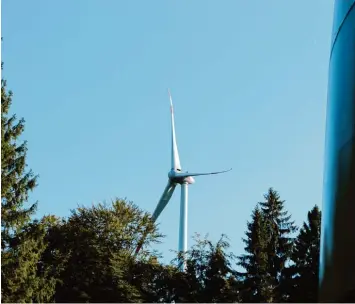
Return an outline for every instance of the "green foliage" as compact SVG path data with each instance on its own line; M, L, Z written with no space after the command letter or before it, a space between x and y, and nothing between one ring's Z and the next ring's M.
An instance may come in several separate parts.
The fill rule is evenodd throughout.
M174 302L238 302L239 296L238 283L235 272L232 268L232 263L235 258L232 252L226 253L230 246L226 236L222 235L221 239L215 244L214 244L206 238L202 239L196 238L196 245L186 254L187 265L187 269L185 273L181 273L177 278L174 291L175 295Z
M37 183L37 178L31 170L26 171L26 157L27 147L26 142L19 143L19 138L22 134L24 130L24 119L16 120L16 115L10 115L9 113L12 102L12 91L7 91L6 84L6 80L1 79L1 211L2 243L2 248L7 248L9 244L12 235L17 229L21 230L23 226L30 221L30 216L35 212L36 203L25 210L24 203L27 202L29 192L35 188Z
M238 265L245 269L245 272L239 273L243 280L242 290L241 295L243 302L272 302L273 298L273 287L271 278L268 272L268 256L267 251L269 239L267 223L258 205L256 206L252 214L252 221L247 223L247 227L246 236L243 240L246 246L245 247L246 254L243 254L238 257Z
M284 209L284 201L280 200L280 196L274 189L270 188L264 197L265 201L259 203L252 213L252 221L247 224L246 238L243 240L246 245L245 249L246 253L240 256L238 265L244 268L246 271L240 274L243 279L243 287L241 295L244 302L283 302L288 300L288 294L283 291L289 283L286 265L290 260L293 247L293 238L290 236L295 232L297 228L292 221L290 221L291 216Z
M47 301L53 292L52 279L47 277L45 269L42 276L37 276L37 269L39 258L46 245L44 241L45 232L44 223L36 221L31 222L30 216L35 212L36 204L31 205L28 209L23 206L28 200L29 192L35 188L37 183L37 178L31 170L26 171L26 142L18 142L24 130L24 119L17 121L15 115L9 115L12 99L12 91L7 91L5 79L1 79L1 84L1 197L1 258L2 262L1 273L1 297L3 302L16 302Z
M287 300L287 296L282 291L285 287L283 286L288 284L285 271L287 264L290 260L293 248L294 240L292 234L298 229L291 220L291 216L284 208L284 201L280 200L278 192L271 188L270 188L265 196L264 194L265 201L259 203L266 223L268 236L268 243L266 252L268 257L268 273L272 282L270 288L274 290L273 302L283 302Z
M140 294L141 301L147 303L167 303L172 302L175 297L175 288L179 281L180 275L181 275L176 267L168 264L167 266L160 264L156 258L153 255L148 261L137 261L132 264L131 272L131 284L136 287L136 289Z
M75 301L84 302L141 302L141 295L138 287L133 284L134 278L131 274L139 260L140 264L148 261L151 254L148 250L142 250L136 258L133 254L138 242L147 228L151 231L145 242L150 244L159 242L161 237L147 213L144 213L133 203L118 199L109 206L101 204L90 208L80 207L73 211L70 217L57 223L57 225L51 228L47 237L49 245L43 255L43 264L48 265L56 265L58 282L55 297L56 302L71 302Z
M53 292L53 279L49 277L45 268L41 276L37 275L38 262L42 253L46 246L44 242L45 231L43 223L36 221L27 225L12 238L11 242L10 249L3 252L2 257L2 284L3 292L2 297L4 302L18 302L43 301L50 299Z
M289 270L291 278L291 283L292 287L291 291L291 297L290 302L311 303L317 302L319 266L320 243L321 221L321 212L317 206L314 206L312 210L308 212L307 218L307 222L304 222L296 239L294 249L292 255L292 260L294 263Z

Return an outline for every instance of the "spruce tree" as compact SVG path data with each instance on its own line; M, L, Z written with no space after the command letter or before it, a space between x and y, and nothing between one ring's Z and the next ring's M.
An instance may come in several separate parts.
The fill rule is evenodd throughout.
M291 220L291 217L285 209L284 211L284 201L280 199L279 193L272 188L269 188L268 192L264 195L265 201L260 203L262 213L265 220L268 238L268 242L266 251L268 259L267 271L272 281L272 288L274 291L274 302L282 302L287 301L287 295L283 291L287 282L285 270L291 256L293 247L294 239L291 235L298 229Z
M304 222L296 239L294 249L292 255L292 260L294 264L290 267L291 281L292 285L290 301L293 302L312 303L317 302L318 286L319 263L320 243L321 221L321 212L317 206L314 206L311 211L308 212L307 218L307 222Z
M31 221L31 215L33 215L36 209L36 203L26 208L25 205L28 201L29 192L33 190L37 184L37 178L32 171L26 169L26 155L27 149L26 142L19 139L24 130L24 119L17 120L15 115L10 115L10 110L12 102L12 92L7 90L7 84L5 79L1 79L1 258L2 262L1 273L2 282L1 287L1 296L3 302L16 302L47 301L50 297L52 291L48 290L44 284L46 280L44 277L37 277L37 270L39 257L46 245L43 241L44 233L43 227L41 223Z
M247 225L246 238L242 239L246 246L244 248L246 252L238 257L238 265L245 269L245 272L238 272L242 280L241 292L241 298L243 302L273 302L274 298L273 286L272 283L271 278L268 272L268 260L267 251L268 241L267 224L259 207L260 206L256 206L252 214L252 220Z
M26 156L27 148L26 141L19 143L19 138L22 134L24 130L24 119L17 120L15 114L10 115L10 109L12 102L12 91L7 91L7 84L5 79L1 79L1 207L2 249L8 248L12 236L26 224L30 222L30 216L36 211L36 204L31 205L29 208L24 208L24 204L27 202L29 193L36 187L37 181L37 176L34 176L32 170L26 171Z

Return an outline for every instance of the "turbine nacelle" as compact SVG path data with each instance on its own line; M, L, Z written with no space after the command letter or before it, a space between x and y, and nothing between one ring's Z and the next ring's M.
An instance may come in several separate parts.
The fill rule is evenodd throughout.
M185 177L187 178L185 179L188 184L194 184L195 183L195 179L191 176L187 176L189 177Z

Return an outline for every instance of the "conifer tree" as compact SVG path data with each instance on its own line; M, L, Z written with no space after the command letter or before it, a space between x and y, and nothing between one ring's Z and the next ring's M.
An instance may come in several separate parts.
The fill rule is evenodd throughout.
M19 142L19 138L22 134L24 130L24 119L17 120L15 114L11 115L9 114L12 101L12 91L7 91L7 84L5 79L1 79L1 206L2 248L8 248L12 235L26 224L30 222L30 216L36 211L36 204L31 205L29 208L24 208L24 204L27 202L29 193L36 187L37 181L37 176L34 176L32 170L26 171L26 157L27 147L26 142Z
M32 222L31 217L34 213L36 209L36 203L26 208L25 205L28 201L29 192L33 190L37 184L37 178L32 171L26 169L26 155L27 149L26 142L19 139L24 130L24 119L17 120L15 115L10 115L10 110L12 102L12 92L7 90L7 84L5 79L1 79L1 261L2 259L1 276L2 281L1 288L1 296L3 302L17 302L46 301L50 298L52 291L47 288L44 284L45 278L37 276L37 268L40 254L44 249L46 245L43 241L44 234L43 225L39 222Z
M252 219L247 225L246 238L243 238L246 253L239 256L238 259L238 265L245 269L245 272L239 272L240 277L242 278L241 297L243 302L273 302L274 298L274 293L272 279L268 271L268 258L267 254L268 240L268 236L267 223L264 218L259 206L256 206L252 214Z
M272 282L271 288L274 290L274 297L273 301L278 302L282 302L287 301L287 296L282 291L287 287L283 287L287 282L285 270L291 256L293 247L294 239L292 235L297 229L293 221L291 221L291 217L285 209L284 211L284 201L281 200L278 192L271 188L269 188L268 192L264 195L265 201L260 203L262 213L265 220L268 238L268 242L266 251L268 259L267 271Z
M290 301L292 302L313 303L317 302L319 266L320 241L321 223L321 212L317 206L314 206L311 211L308 212L307 218L307 222L304 222L296 239L292 257L293 264L290 268L292 287Z

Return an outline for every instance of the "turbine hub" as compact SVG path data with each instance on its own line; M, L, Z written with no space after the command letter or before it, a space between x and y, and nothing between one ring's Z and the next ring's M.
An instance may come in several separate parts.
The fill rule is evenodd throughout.
M172 180L176 178L176 173L174 169L171 169L168 174L168 178Z
M189 172L182 172L179 170L177 170L171 169L168 174L168 178L174 183L183 184L185 183L192 184L195 182L194 178L191 176L187 176L187 174L185 174Z

